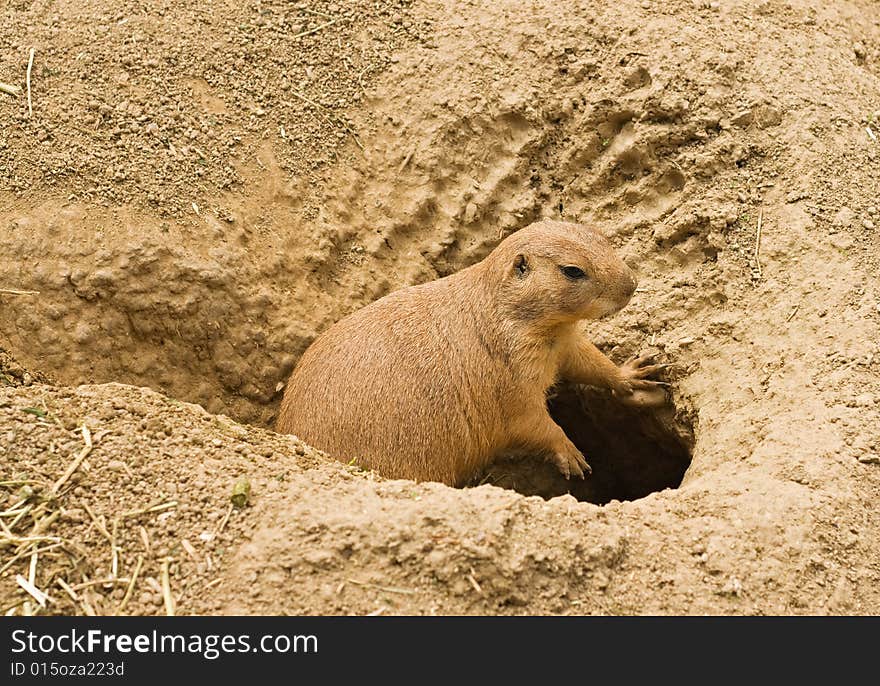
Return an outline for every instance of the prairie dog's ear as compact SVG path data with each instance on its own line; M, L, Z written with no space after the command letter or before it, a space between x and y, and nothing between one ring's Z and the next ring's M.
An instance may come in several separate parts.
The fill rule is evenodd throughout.
M518 254L514 261L514 273L521 278L525 277L529 271L529 267L528 262L524 254Z

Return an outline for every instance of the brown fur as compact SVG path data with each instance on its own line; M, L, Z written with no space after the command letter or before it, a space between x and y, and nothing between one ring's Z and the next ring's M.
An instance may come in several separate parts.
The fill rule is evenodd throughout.
M502 453L519 449L545 452L564 475L590 473L586 460L546 412L546 393L560 378L609 388L619 395L631 396L636 389L657 389L644 378L658 368L645 366L643 358L618 368L576 329L577 322L613 314L627 303L635 289L635 278L604 237L586 226L542 220L509 236L484 260L449 277L393 292L334 324L308 347L287 383L276 430L294 434L337 459L373 469L386 476L463 485ZM588 278L575 280L564 275L561 266L581 267Z

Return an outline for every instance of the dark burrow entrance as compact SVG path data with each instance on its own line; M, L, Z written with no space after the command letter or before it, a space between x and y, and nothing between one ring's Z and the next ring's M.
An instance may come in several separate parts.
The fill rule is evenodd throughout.
M679 486L690 463L694 443L693 422L688 412L676 409L671 402L659 408L635 408L624 405L609 393L587 386L562 386L547 402L550 414L585 456L593 471L586 479L573 478L567 481L549 462L538 456L523 456L501 461L490 467L477 482L513 489L523 494L551 498L568 493L581 501L602 504L615 500L635 500L654 492Z

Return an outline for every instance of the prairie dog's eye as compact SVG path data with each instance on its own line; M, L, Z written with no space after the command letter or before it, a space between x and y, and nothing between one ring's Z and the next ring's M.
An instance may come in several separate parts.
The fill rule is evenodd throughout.
M586 275L584 271L578 267L574 266L563 266L559 268L567 278L571 280L578 280L585 279Z

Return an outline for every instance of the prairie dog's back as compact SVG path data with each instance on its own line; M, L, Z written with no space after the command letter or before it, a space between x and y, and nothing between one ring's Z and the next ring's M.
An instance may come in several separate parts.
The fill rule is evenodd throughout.
M288 382L277 422L278 431L294 433L310 444L345 462L354 460L359 466L404 478L454 482L462 469L476 458L459 445L438 441L438 437L464 436L485 451L492 432L481 412L470 399L475 384L485 383L488 358L476 334L485 328L485 296L472 277L474 267L444 279L394 292L334 324L306 350ZM481 352L474 360L474 349Z

